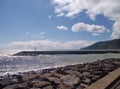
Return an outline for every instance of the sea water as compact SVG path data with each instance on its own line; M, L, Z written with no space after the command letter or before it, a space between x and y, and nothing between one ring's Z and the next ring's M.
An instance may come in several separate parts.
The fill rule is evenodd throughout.
M76 55L72 54L52 55L47 55L31 56L2 56L1 54L0 59L0 76L2 76L8 74L15 74L19 72L35 71L38 70L46 68L55 67L69 65L82 63L91 62L98 60L100 60L108 58L120 58L120 54L115 54L110 53L106 54L92 54Z

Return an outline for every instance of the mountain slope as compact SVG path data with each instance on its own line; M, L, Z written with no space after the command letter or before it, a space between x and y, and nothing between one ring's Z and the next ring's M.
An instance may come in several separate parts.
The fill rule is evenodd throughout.
M87 47L81 49L84 50L88 50L92 49L90 50L95 49L120 49L120 38L118 39L117 39L106 41L101 41Z

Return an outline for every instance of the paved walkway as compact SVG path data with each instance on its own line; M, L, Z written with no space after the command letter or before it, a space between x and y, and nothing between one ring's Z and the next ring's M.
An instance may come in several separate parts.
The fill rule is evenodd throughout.
M89 86L90 87L84 88L87 89L105 89L114 81L120 76L120 68L117 69L112 72L111 72L107 75L94 83ZM119 85L115 88L114 89L120 89L119 86L120 88L120 85Z

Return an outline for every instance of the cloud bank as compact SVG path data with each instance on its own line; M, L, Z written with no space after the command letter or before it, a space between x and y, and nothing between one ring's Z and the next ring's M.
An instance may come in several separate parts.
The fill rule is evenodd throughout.
M36 46L37 50L55 50L70 49L79 49L86 46L91 45L93 42L82 40L71 41L63 42L58 41L46 40L34 40L32 41L24 41L18 42L18 41L10 43L3 47L1 47L1 50L5 53L15 53L20 51L24 51L22 50L26 51L29 50L33 51Z
M85 11L86 15L88 15L89 16L91 20L95 20L95 17L100 14L104 15L106 17L110 20L115 21L113 25L113 26L112 30L113 28L112 35L111 34L112 38L119 38L120 36L120 8L119 10L120 6L120 0L52 0L52 2L55 7L55 12L57 15L58 16L73 17L84 11Z

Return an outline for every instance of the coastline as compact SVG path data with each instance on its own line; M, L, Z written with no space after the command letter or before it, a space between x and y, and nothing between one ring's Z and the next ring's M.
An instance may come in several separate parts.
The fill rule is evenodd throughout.
M0 89L83 89L108 74L112 71L120 67L120 58L108 58L110 59L99 60L94 62L88 63L79 64L71 65L60 67L44 69L39 71L32 71L28 72L21 74L23 73L16 75L7 75L9 76L5 78L0 80Z

